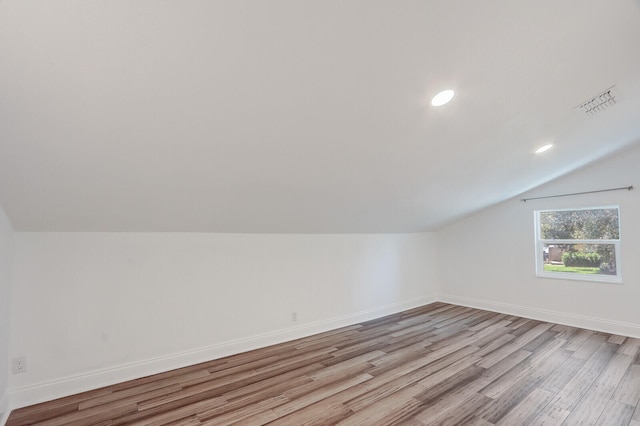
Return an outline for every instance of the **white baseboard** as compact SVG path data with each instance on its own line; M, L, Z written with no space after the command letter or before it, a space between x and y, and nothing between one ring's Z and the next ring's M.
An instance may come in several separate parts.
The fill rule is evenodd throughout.
M8 393L5 393L0 399L0 425L5 425L11 410L10 411L10 406L11 406Z
M300 338L373 319L436 302L434 295L388 305L355 313L248 337L225 342L192 350L104 369L96 370L55 380L12 389L9 393L11 410L82 392L179 368Z
M636 338L640 338L640 325L636 324L614 321L598 318L571 314L555 311L510 304L480 299L470 298L444 294L438 294L438 301L469 307L492 311L512 315L565 325L597 331L627 336Z

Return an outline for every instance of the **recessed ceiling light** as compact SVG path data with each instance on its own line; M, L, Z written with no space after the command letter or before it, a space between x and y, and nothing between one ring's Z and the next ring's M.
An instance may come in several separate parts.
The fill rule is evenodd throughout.
M452 100L455 94L456 93L452 90L449 89L442 91L434 96L431 101L431 104L436 107L441 106L446 104Z
M548 144L539 148L534 152L537 154L539 154L547 151L553 147L553 144Z

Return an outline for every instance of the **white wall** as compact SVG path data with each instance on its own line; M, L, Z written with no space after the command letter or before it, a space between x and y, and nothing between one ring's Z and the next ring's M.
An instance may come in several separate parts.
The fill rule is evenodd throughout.
M526 202L513 199L475 214L435 233L372 235L305 235L154 233L13 233L4 213L0 214L0 316L8 317L8 296L11 289L11 338L7 357L7 321L2 321L0 359L7 366L9 357L27 356L27 373L9 377L13 408L56 397L330 329L439 300L640 337L640 197L640 145L611 157L524 195L532 197L636 184L636 190ZM618 204L621 208L623 285L539 278L535 277L533 210L540 209L596 206ZM0 370L0 386L6 381L7 368ZM291 323L291 311L298 312L299 322Z
M435 271L433 238L431 234L347 235L265 235L177 233L28 233L16 232L15 247L11 356L27 356L28 372L13 376L12 387L13 400L16 407L107 384L309 334L435 301ZM291 311L298 311L298 323L291 322Z
M7 393L8 386L9 358L10 307L13 243L13 230L10 222L1 206L0 208L0 424L3 424L3 419L8 413L8 405L9 403Z
M640 337L640 157L640 144L632 148L532 191L523 197L543 196L633 185L638 189L525 202L513 199L480 212L437 232L437 251L439 299L446 301L548 320ZM540 278L535 276L534 241L534 210L609 205L620 204L621 214L623 285Z

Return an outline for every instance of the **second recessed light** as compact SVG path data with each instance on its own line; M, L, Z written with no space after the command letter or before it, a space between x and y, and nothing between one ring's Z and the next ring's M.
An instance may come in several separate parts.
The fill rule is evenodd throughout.
M553 144L548 144L538 148L535 152L536 154L540 154L547 151L553 147Z
M452 90L449 89L442 91L437 94L432 98L431 103L434 106L441 106L446 104L452 100L455 94L456 93Z

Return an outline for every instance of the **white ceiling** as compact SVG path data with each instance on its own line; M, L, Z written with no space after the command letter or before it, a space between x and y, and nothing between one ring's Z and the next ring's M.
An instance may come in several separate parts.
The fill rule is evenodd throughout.
M0 202L18 231L190 231L314 233L431 231L468 213L513 196L640 140L640 0L445 1L369 0L1 0L0 5ZM615 84L622 98L616 106L588 119L573 110L579 103ZM439 109L429 106L430 97L445 87L458 91L453 103ZM540 157L533 150L551 139L557 146Z

